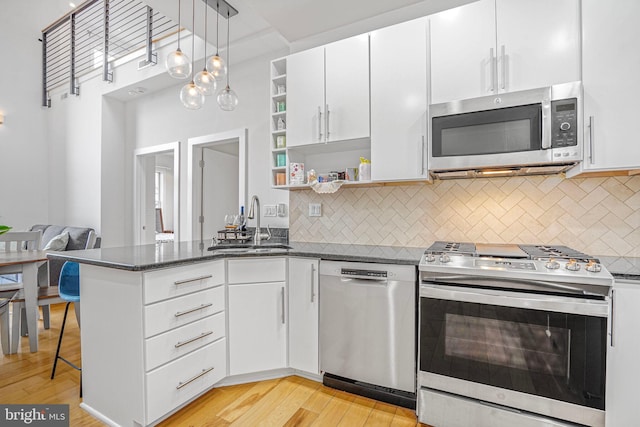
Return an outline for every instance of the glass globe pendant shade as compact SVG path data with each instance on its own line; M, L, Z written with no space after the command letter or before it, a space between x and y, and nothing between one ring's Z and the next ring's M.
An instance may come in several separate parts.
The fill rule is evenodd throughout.
M200 88L195 85L194 81L191 82L183 87L180 92L180 99L184 106L189 109L194 110L200 109L205 101L205 97Z
M188 57L178 48L177 50L169 54L166 59L166 68L169 75L174 78L179 79L185 79L189 77L191 73L192 66Z
M217 101L221 109L227 111L233 111L238 104L238 98L235 92L227 85L217 96Z
M224 79L227 73L227 66L223 58L216 54L207 59L206 68L217 81L225 80Z
M215 78L205 69L196 74L194 81L195 84L201 91L205 96L209 96L215 93L217 86Z

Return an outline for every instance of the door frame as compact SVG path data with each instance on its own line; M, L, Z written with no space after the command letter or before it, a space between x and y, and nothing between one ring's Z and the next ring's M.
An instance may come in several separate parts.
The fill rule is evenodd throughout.
M134 244L138 245L142 244L143 222L142 216L144 212L144 202L146 193L144 183L145 172L144 157L164 153L173 153L174 196L173 201L174 235L174 241L180 241L180 141L172 142L148 147L140 148L134 150L134 189L133 196L134 218Z
M186 208L185 229L183 234L186 241L198 240L200 237L194 231L194 215L195 207L194 186L194 178L196 174L194 166L195 150L207 146L214 146L218 144L228 143L231 140L238 140L239 156L239 177L238 191L239 193L237 211L239 212L241 206L246 206L247 196L247 152L248 130L246 127L233 130L212 134L187 139L187 173Z

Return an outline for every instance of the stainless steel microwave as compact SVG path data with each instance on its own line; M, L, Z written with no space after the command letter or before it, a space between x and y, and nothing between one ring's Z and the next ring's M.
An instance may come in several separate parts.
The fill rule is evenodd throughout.
M429 169L432 176L442 179L484 176L550 174L566 171L582 160L582 85L580 81L547 87L432 105L429 112L431 131L429 136L428 153Z

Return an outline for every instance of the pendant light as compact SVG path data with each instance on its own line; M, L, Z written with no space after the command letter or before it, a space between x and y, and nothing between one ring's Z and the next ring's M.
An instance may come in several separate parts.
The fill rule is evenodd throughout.
M171 53L167 56L165 65L168 73L171 77L178 79L187 79L191 73L192 63L191 65L189 58L180 50L180 41L181 23L180 19L181 13L181 1L179 0L178 3L179 7L178 20L178 45L177 50Z
M220 4L216 2L216 54L207 60L206 64L206 68L217 81L223 81L227 72L227 66L225 62L219 55L219 8Z
M199 87L195 85L193 78L190 82L181 89L180 94L180 98L184 106L189 109L196 110L201 108L205 101L205 97ZM192 59L194 55L195 43L195 0L192 0L193 15L192 16Z
M217 101L221 109L227 111L233 111L238 104L238 98L235 92L230 89L229 82L229 70L227 70L226 77L226 87L219 93L217 97ZM227 62L229 63L230 59L229 38L230 30L229 32L230 24L230 16L228 11L227 24Z
M209 73L206 67L207 50L208 18L208 11L209 7L205 4L205 32L204 49L205 67L204 65L203 70L196 74L194 81L196 85L201 91L205 96L209 96L215 93L217 86L215 78Z

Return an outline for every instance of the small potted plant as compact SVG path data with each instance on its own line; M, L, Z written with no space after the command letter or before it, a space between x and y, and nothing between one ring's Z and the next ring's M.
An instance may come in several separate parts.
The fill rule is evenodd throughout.
M12 227L4 225L0 225L0 235L4 234L5 233L11 229Z

